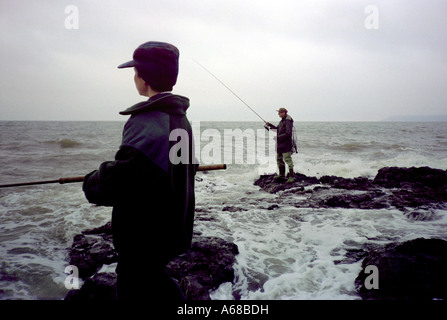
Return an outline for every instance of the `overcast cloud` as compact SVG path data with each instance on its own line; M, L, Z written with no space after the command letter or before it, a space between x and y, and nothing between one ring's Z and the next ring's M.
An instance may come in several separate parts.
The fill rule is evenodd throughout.
M193 61L198 61L217 76L265 119L277 120L276 108L285 106L297 121L378 121L394 116L447 115L447 47L446 0L366 1L309 0L305 1L291 0L241 0L87 1L0 0L0 120L126 120L117 112L145 99L138 95L133 82L133 70L117 70L117 65L131 59L134 49L143 42L154 40L170 42L180 49L180 74L173 92L191 98L189 118L194 121L217 120L251 121L259 120L254 114L216 80ZM65 25L68 15L64 9L73 4L79 11L79 28L69 30ZM371 12L364 12L369 4L378 10L378 19L372 20ZM365 21L374 22L378 29L365 28Z

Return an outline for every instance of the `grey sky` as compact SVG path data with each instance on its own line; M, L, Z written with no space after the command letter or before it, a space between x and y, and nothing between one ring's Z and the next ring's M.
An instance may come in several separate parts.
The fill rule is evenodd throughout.
M180 74L173 92L191 98L189 118L194 121L217 120L251 121L259 119L225 88L195 63L195 58L224 82L265 119L277 120L276 108L284 106L297 121L375 121L398 115L409 116L433 114L447 114L447 47L446 0L365 1L303 0L241 0L87 1L0 0L0 120L126 120L118 112L145 98L138 96L133 83L133 70L117 70L117 65L131 59L134 49L142 43L151 40L168 41L180 49ZM75 5L79 11L79 29L68 30L65 26L65 7ZM364 10L369 4L378 9L377 29L367 29L364 22L373 16Z

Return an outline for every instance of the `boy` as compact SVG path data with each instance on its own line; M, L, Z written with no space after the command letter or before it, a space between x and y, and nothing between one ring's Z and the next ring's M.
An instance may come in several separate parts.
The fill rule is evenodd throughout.
M118 68L133 67L135 71L134 82L140 95L148 97L147 101L138 103L119 114L130 116L124 127L121 145L115 156L115 160L102 163L99 168L85 177L83 189L89 202L105 206L113 206L112 219L113 242L119 257L117 271L117 298L129 300L151 299L172 300L184 299L182 292L165 271L166 264L176 256L188 249L191 243L195 205L194 178L197 168L193 160L192 130L186 114L189 104L188 98L170 93L177 82L179 50L169 43L151 41L142 44L134 51L133 60L119 65ZM188 161L173 164L169 157L170 149L178 141L170 141L170 133L177 128L185 131L189 146Z

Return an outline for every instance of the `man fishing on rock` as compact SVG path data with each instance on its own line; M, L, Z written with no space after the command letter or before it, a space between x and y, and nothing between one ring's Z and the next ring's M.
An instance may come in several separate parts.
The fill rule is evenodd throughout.
M285 180L286 164L287 164L289 171L289 177L286 183L293 183L295 180L294 176L292 154L294 153L298 153L294 128L293 120L291 116L287 114L288 110L284 108L280 108L277 112L281 120L277 126L275 126L270 123L266 122L266 124L269 128L277 131L277 142L276 146L277 152L277 163L279 171L279 175L275 176L274 179L279 182Z

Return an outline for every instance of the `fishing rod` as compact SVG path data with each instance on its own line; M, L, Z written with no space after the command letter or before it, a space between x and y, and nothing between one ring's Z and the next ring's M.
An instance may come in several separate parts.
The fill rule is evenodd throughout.
M193 59L194 61L195 62L212 76L218 81L227 89L244 104L255 114L265 123L267 124L268 122L266 121L254 110L242 99L230 88L222 81L205 67L202 65L197 61Z
M49 180L43 181L29 182L10 184L8 184L0 185L0 188L14 187L35 185L50 184L56 183L63 184L81 182L85 181L84 180L84 176L79 176L81 177L72 177L60 178L56 180ZM226 164L221 164L217 165L198 166L198 171L224 170L226 169Z

